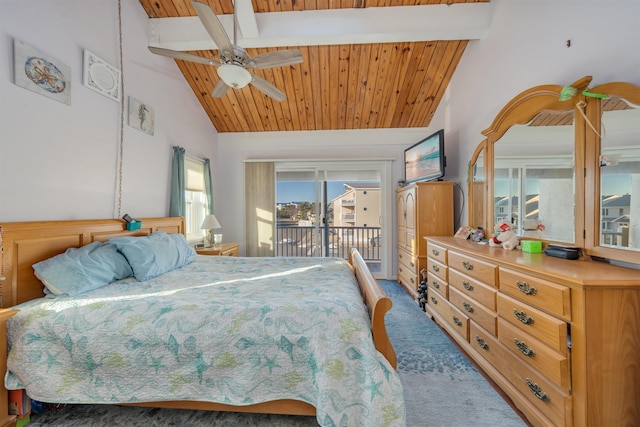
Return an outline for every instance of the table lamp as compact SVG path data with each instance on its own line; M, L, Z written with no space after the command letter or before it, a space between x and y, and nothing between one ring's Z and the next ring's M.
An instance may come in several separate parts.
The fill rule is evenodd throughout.
M216 217L212 214L205 216L204 220L200 228L208 231L205 237L205 247L212 247L214 242L213 230L222 228Z

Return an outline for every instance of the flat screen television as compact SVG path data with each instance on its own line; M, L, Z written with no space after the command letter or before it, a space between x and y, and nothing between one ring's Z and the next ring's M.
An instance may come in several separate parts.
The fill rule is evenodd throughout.
M441 180L445 173L446 159L444 149L444 130L440 130L427 137L408 148L404 152L405 178L406 183L421 181Z

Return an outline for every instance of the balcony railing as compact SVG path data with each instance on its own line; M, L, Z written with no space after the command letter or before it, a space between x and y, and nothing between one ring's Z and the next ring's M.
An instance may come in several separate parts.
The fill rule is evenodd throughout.
M316 227L284 226L277 226L276 231L276 255L280 257L306 257L323 256L328 248L328 256L348 259L350 249L354 247L358 249L364 260L368 262L380 262L380 227L348 227L328 226L328 242L324 242L325 228L321 226L316 236Z

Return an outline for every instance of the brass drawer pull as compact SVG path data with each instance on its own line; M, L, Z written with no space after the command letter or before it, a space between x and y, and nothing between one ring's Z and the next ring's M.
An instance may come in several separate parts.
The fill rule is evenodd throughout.
M527 295L532 295L530 296L536 295L537 291L536 287L531 286L526 282L516 281L517 286L520 291Z
M410 282L413 284L415 284L415 282L414 278L410 278Z
M538 384L532 383L530 379L526 377L526 383L530 391L539 399L545 402L549 401L548 395L544 392L543 392Z
M468 290L469 291L473 291L473 286L467 281L462 281L464 288Z
M433 266L432 264L432 268L435 272L439 272L440 270L438 266L434 264Z
M437 305L438 301L433 297L431 297L431 299L432 303Z
M520 311L516 308L514 308L514 314L517 319L522 323L528 325L533 325L534 323L534 319L530 316L527 315L525 311Z
M455 324L459 327L463 326L462 325L462 322L455 316L453 316L453 320Z
M403 257L401 253L399 253L399 258L402 259Z
M432 283L432 287L436 288L434 289L439 289L440 287L438 282L434 280Z
M410 266L413 267L415 267L415 263L414 262L410 262Z
M488 344L480 337L476 335L475 338L476 341L479 347L485 350L489 349L488 348Z
M470 313L472 313L474 312L474 308L469 304L465 302L464 301L463 305L466 311Z
M471 271L469 270L473 270L473 264L467 261L463 261L462 264L465 269Z
M438 256L440 252L436 249L432 249L432 253L434 256Z
M398 267L399 272L403 272L403 271L402 267Z
M517 348L525 355L532 358L536 355L533 349L529 348L525 342L521 342L516 338L514 338L514 342Z

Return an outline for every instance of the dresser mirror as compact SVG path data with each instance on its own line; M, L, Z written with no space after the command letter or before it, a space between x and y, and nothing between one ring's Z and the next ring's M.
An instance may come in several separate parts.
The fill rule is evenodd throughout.
M493 145L494 170L493 183L493 224L504 220L509 221L518 236L527 234L555 241L573 244L575 227L574 206L575 183L574 168L575 161L574 150L575 132L573 110L563 112L545 111L538 113L530 123L514 125L498 140Z
M559 243L583 247L585 254L640 265L640 86L629 83L608 83L589 88L592 77L586 76L568 86L551 85L537 86L522 92L503 107L489 128L482 132L486 137L474 152L469 169L469 218L471 225L489 227L501 220L510 220L519 236L541 240L546 243Z
M593 158L589 170L593 170L594 184L593 200L587 201L596 206L593 213L593 242L588 236L588 243L592 245L591 253L598 256L636 263L640 258L640 87L624 83L611 83L596 87L592 91L610 95L607 99L602 99L593 113L594 121L600 115L599 135L593 132L594 150L599 156ZM587 236L591 234L587 228Z
M472 227L476 227L480 226L485 227L486 222L484 205L486 198L486 183L485 179L486 171L485 160L486 142L482 142L477 148L473 155L469 164L469 198L470 208L469 223Z

